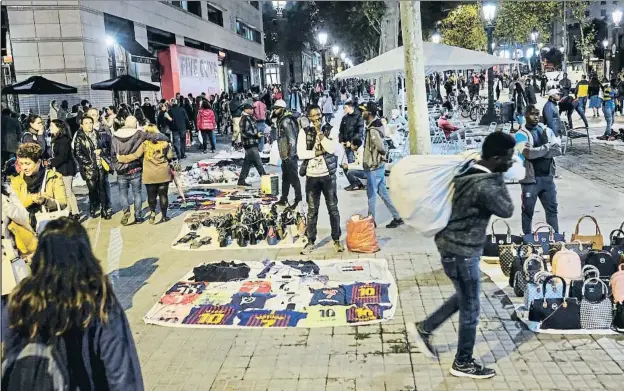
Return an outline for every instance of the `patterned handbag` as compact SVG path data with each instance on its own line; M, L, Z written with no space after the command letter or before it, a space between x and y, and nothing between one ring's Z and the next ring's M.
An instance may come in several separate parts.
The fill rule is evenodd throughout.
M582 291L583 299L580 304L580 320L582 329L610 329L613 318L611 301L608 296L608 290L606 285L599 278L592 278L584 282ZM596 293L589 290L599 290L600 294L595 301L590 298L590 293ZM598 286L589 284L598 283Z
M545 254L548 254L551 244L554 244L556 242L565 242L565 236L562 234L556 233L552 227L548 225L539 225L534 228L534 232L523 236L523 243L528 244L533 244L541 246ZM540 232L545 229L549 232Z
M502 271L505 276L509 277L511 272L512 266L514 264L514 260L518 257L518 251L520 246L513 244L503 245L499 246L500 253L499 258L499 264Z
M526 309L529 310L532 303L535 300L544 298L544 292L542 288L542 284L544 280L552 275L551 273L539 271L541 272L536 273L533 279L528 283L524 297L524 304ZM546 293L546 298L554 298L559 297L563 298L564 294L562 284L555 284L554 280L550 278L550 282L547 286Z
M532 280L537 272L541 271L545 271L544 263L541 257L536 255L532 255L524 260L522 269L515 272L513 288L515 293L517 297L523 297L525 293L527 286L528 282Z
M549 254L551 262L555 254L565 248L565 249L570 250L578 254L583 266L585 264L587 257L592 248L590 243L584 243L580 241L575 241L570 243L558 242L554 244L550 247Z
M518 244L522 244L522 238L516 235L512 235L510 226L503 219L497 219L492 222L491 227L491 234L486 236L486 239L484 244L483 253L483 257L499 257L500 255L499 246L503 245ZM501 222L505 224L507 228L506 234L499 234L495 233L494 227L497 222Z
M578 279L572 280L569 284L567 295L572 298L575 298L581 301L583 297L582 293L582 289L585 281L591 278L599 278L599 270L595 266L591 265L585 265L582 270L582 277Z

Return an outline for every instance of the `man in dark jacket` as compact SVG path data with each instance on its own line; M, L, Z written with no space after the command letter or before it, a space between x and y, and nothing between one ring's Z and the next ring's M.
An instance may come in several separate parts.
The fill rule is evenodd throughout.
M242 98L240 94L235 94L233 98L229 103L229 107L232 118L233 125L232 142L232 147L237 147L241 141L241 128L240 124L242 117L243 107L243 103Z
M288 204L288 197L291 185L294 189L295 193L295 199L292 208L294 209L302 199L301 185L298 177L297 136L299 132L299 127L298 123L291 113L287 110L285 101L281 100L277 100L274 105L272 117L276 119L277 144L282 164L282 194L277 204L284 206Z
M11 110L8 108L3 108L1 115L1 167L3 168L7 160L14 156L20 143L22 131L21 123L16 119L11 117Z
M558 102L559 110L559 115L565 111L567 115L569 128L572 129L573 127L572 115L573 111L576 111L582 119L586 128L589 127L588 122L584 113L582 106L580 102L580 97L577 101L572 95L567 95L569 96L564 97Z
M243 147L245 150L245 156L238 182L238 186L252 186L245 181L253 164L260 176L267 175L263 167L258 149L259 139L263 134L258 131L253 115L253 106L250 104L244 104L242 112L242 116L240 122L240 127Z
M187 127L190 122L190 120L186 111L183 106L183 102L181 99L176 101L176 104L171 107L168 112L172 119L171 129L173 145L178 159L182 159L186 158L186 137Z
M353 163L354 159L353 151L350 147L350 142L355 138L362 138L364 133L365 124L360 112L356 107L356 103L352 101L347 101L344 106L344 113L346 114L342 118L339 130L339 141L343 146L349 163Z
M531 80L528 77L525 81L525 90L528 102L528 104L533 104L533 105L537 103L535 88L534 84L531 84Z
M297 139L297 154L303 161L300 170L300 176L306 176L306 195L308 206L306 237L308 241L300 254L307 255L314 250L317 231L318 212L321 194L323 194L329 214L331 229L331 236L334 242L333 247L336 252L344 252L344 248L340 241L341 232L337 193L336 173L338 162L335 152L337 145L329 136L331 132L331 125L327 124L322 126L322 114L320 108L316 105L308 105L308 117L311 123L308 127L301 129Z
M142 107L141 107L146 119L152 124L156 123L155 113L156 115L155 107L152 105L149 97L145 97L144 100Z
M101 217L109 220L112 216L112 212L110 198L106 188L111 163L110 158L109 142L105 140L104 133L98 133L93 128L93 119L87 115L81 118L81 127L76 134L73 142L74 156L79 166L79 170L82 177L86 182L89 191L90 215L94 219L97 215L97 211L101 206Z
M563 77L562 78L559 82L559 86L562 92L562 95L565 96L569 95L571 88L571 82L569 78L568 77L567 73L563 73Z
M558 102L561 96L559 90L555 89L551 89L548 93L549 97L543 108L542 115L545 123L555 134L559 136L563 130L563 125L560 118L558 106Z
M456 293L424 321L407 325L407 331L420 346L422 352L431 357L437 357L437 352L432 339L432 333L459 310L459 326L457 350L450 372L454 376L481 379L490 378L496 375L495 371L487 368L476 362L473 355L480 309L480 273L479 265L488 224L492 215L509 219L513 213L513 203L504 181L503 175L513 164L515 141L512 136L496 131L485 138L482 148L481 160L470 163L465 172L454 179L455 192L453 196L451 216L446 227L435 236L435 242L442 259L442 267L456 289Z

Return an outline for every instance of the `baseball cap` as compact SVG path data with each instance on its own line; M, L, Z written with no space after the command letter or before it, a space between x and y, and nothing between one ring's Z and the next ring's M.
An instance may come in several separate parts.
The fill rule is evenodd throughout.
M361 111L366 111L377 114L378 109L377 105L375 102L371 101L370 101L365 104L360 105L359 107Z
M548 91L548 96L559 95L561 95L560 90L558 89L552 89Z
M283 99L279 99L277 100L276 100L273 106L275 107L286 108L286 103Z

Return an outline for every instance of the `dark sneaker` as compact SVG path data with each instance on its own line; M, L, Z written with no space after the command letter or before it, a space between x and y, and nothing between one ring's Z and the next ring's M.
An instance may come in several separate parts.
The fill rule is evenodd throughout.
M450 370L451 375L458 377L467 377L475 379L486 379L494 377L496 374L495 370L487 368L476 362L473 358L471 361L465 364L459 364L455 360Z
M139 216L140 217L135 217L134 223L136 224L140 224L144 222L145 220L144 218Z
M301 251L300 254L303 255L307 255L311 253L314 249L315 246L314 243L310 242L308 242Z
M159 224L168 222L170 219L169 217L165 216L164 216L160 219Z
M358 185L356 185L353 189L354 191L365 190L366 188L366 186L362 184Z
M400 219L393 219L390 223L386 225L386 228L396 228L404 224L404 222L403 220L399 218Z
M240 186L251 187L252 185L245 182L238 182L237 185Z
M153 212L151 212L149 216L149 224L155 224L155 222L156 214Z
M121 220L121 224L125 226L128 225L130 217L130 210L125 210L123 216ZM104 210L103 213L101 214L104 214Z
M345 249L341 242L339 240L335 240L337 241L334 241L333 246L334 250L339 253L345 251Z
M288 204L286 200L280 200L276 202L275 205L280 206L287 206Z
M102 209L101 212L101 216L106 220L111 220L113 214L112 209Z
M426 356L431 359L438 359L438 353L435 347L432 342L433 336L432 334L424 331L422 327L421 323L407 323L406 326L406 331L416 343L422 353Z
M354 190L354 186L350 185L346 187L345 186L344 190L349 191L350 191Z

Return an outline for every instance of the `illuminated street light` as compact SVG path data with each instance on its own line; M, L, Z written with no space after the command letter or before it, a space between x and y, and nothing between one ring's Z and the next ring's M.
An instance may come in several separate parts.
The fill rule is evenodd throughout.
M326 45L328 38L328 34L324 32L319 32L317 36L317 38L321 46L323 47Z
M602 42L604 48L606 49L608 47L608 43L609 43L607 39L604 39Z
M615 10L612 12L612 16L613 22L616 26L619 25L622 19L623 13L621 10Z
M536 43L538 38L539 33L537 31L534 27L533 30L531 34L531 39L533 43Z
M344 61L346 57L346 53L344 52L343 51L340 55L340 58Z
M332 50L332 51L334 55L334 56L338 55L338 54L340 50L339 46L337 45L333 45Z
M107 46L111 46L115 44L116 44L116 42L114 38L110 36L106 36L105 41Z
M273 8L276 10L278 16L281 17L286 6L287 2L285 1L272 1Z
M483 6L483 11L485 19L486 20L488 24L492 24L495 18L496 14L496 4L492 3L488 3L484 5Z
M433 43L438 44L440 43L441 37L440 33L437 29L432 36L431 38Z

